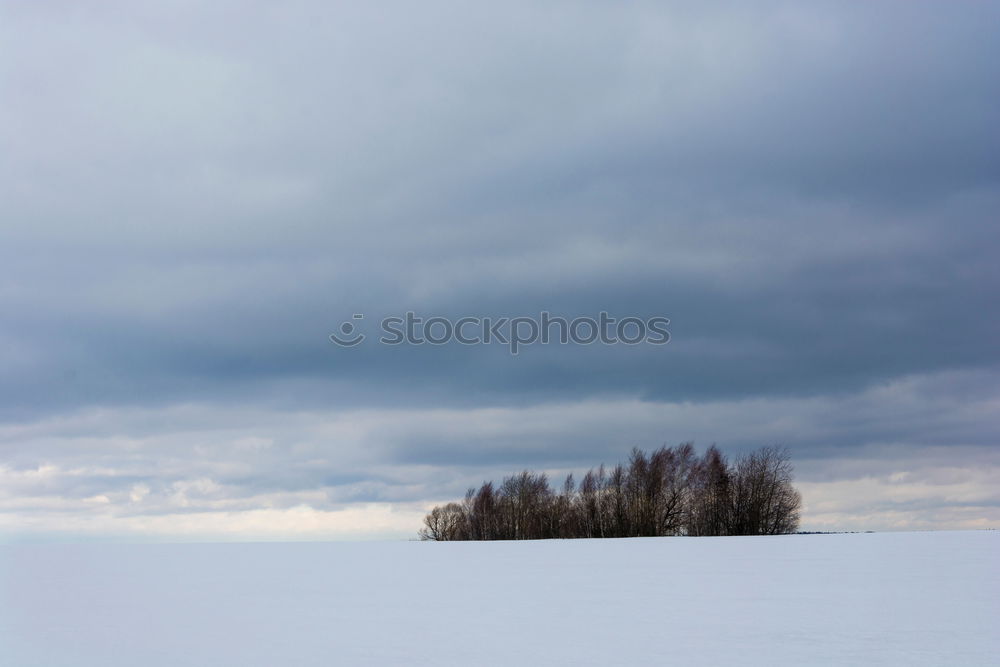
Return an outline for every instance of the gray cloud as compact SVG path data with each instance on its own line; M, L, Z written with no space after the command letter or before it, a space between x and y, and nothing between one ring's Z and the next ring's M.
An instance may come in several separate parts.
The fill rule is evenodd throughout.
M165 409L119 409L88 412L0 429L5 461L0 468L0 513L8 530L29 530L34 524L68 517L125 524L181 516L211 523L188 529L195 534L217 529L218 515L263 510L276 513L270 530L279 532L288 511L341 512L363 504L403 507L417 512L427 500L460 496L466 487L528 465L557 477L573 472L579 475L598 462L615 463L633 446L694 439L704 446L715 441L734 456L763 442L786 443L792 448L800 484L807 493L807 528L842 529L934 526L928 516L950 516L967 528L997 519L1000 502L992 481L1000 469L991 407L1000 395L995 379L984 373L950 373L902 380L841 397L773 399L761 398L697 403L669 403L626 400L467 409L363 408L318 412L232 408L193 404Z
M362 502L417 503L454 492L478 476L532 463L560 470L618 458L621 448L686 438L741 447L779 439L794 447L803 471L819 484L822 469L883 472L884 463L950 446L972 469L995 444L996 418L964 409L995 397L1000 329L995 301L1000 200L1000 92L995 7L905 3L874 6L767 4L750 11L713 2L691 9L640 2L625 8L591 4L473 8L453 2L357 8L302 2L281 6L216 3L210 8L7 4L0 13L0 176L0 419L8 431L0 458L21 498L9 516L33 510L24 497L81 500L103 496L116 508L137 487L163 511L248 511L266 504L333 508ZM514 360L500 348L334 348L325 336L354 312L366 312L367 324L411 309L427 315L530 315L544 309L562 315L668 315L673 339L668 347L531 347ZM297 415L414 415L369 428L347 451L296 431ZM185 405L218 415L212 437L171 419ZM289 441L273 440L261 453L237 447L287 421ZM917 383L915 406L884 402L877 391ZM415 427L442 412L468 415L454 431ZM552 424L518 431L502 423L551 409ZM698 427L663 419L689 403L704 415ZM111 414L91 436L80 415ZM642 413L633 421L614 413L623 404ZM598 416L580 428L574 406ZM766 427L731 406L751 407Z

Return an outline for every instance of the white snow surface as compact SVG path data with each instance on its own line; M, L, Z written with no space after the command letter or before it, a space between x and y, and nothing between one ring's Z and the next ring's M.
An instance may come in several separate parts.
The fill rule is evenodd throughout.
M781 536L464 543L375 542L359 543L152 544L8 544L0 547L0 664L7 666L128 666L471 665L1000 665L1000 533L985 531Z

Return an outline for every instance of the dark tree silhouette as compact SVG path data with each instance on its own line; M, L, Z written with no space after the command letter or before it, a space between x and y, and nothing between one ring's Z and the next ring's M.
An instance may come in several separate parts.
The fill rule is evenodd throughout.
M731 489L732 481L729 467L722 453L713 445L708 449L696 468L692 480L690 513L687 518L686 534L697 536L728 535L732 513L731 508Z
M792 485L792 467L787 449L766 447L742 456L732 466L714 444L699 458L690 442L674 448L662 447L649 454L633 448L627 465L618 464L608 472L603 465L587 472L578 488L572 474L567 477L559 494L550 489L547 475L526 471L504 478L498 488L490 481L468 491L463 502L436 507L426 516L419 537L431 541L687 535L698 536L777 534L796 532L802 498Z

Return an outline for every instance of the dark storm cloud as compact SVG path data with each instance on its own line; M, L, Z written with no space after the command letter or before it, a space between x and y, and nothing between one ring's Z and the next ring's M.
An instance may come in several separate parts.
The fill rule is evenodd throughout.
M47 5L7 3L0 24L0 335L0 417L13 425L48 424L87 410L142 411L142 448L160 433L178 448L189 424L159 422L155 412L179 404L268 411L504 409L639 400L669 406L757 402L778 421L786 401L848 402L878 387L931 378L975 377L941 386L938 402L993 396L1000 359L1000 315L994 306L1000 243L1000 45L993 34L1000 13L993 5L770 3L750 9L713 2L689 9L656 3L478 7L455 3L354 7L302 2L283 5ZM374 427L364 444L379 454L363 465L318 455L327 464L274 470L289 450L238 471L180 465L170 474L141 465L129 473L113 448L107 455L114 478L92 471L65 479L67 497L100 497L99 487L171 496L171 485L204 476L236 496L329 489L330 501L427 498L446 481L410 483L411 466L541 464L567 468L613 457L623 443L651 446L669 438L727 439L738 448L782 436L799 445L802 457L834 462L846 450L885 445L989 447L998 425L987 416L899 421L883 413L855 425L846 407L828 417L809 412L788 432L770 425L744 437L723 425L670 434L662 418L633 423L606 415L608 427L538 429L529 433L424 430L390 434ZM365 327L409 309L426 316L626 315L671 317L672 342L665 347L528 347L515 359L500 347L334 347L326 336L353 313L366 313ZM5 449L6 462L18 470L69 462L74 452L33 438L36 455ZM213 437L212 461L239 456Z

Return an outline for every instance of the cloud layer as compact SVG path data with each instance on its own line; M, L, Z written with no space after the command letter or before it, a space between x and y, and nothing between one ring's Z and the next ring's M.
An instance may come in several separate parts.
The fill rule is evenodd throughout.
M529 465L557 474L623 458L630 447L693 440L732 452L776 441L792 448L807 504L805 527L851 529L996 525L1000 310L995 307L1000 243L1000 47L990 31L1000 17L995 6L904 3L852 7L770 2L751 11L721 3L686 9L656 3L515 5L487 9L446 2L361 8L300 1L286 5L42 6L14 3L0 9L0 202L0 529L7 535L408 535L426 504L461 493L467 485ZM326 336L357 312L369 322L408 311L443 316L597 315L670 317L672 342L659 346L534 346L512 359L502 347L334 347Z

